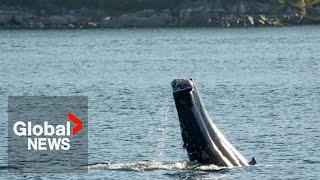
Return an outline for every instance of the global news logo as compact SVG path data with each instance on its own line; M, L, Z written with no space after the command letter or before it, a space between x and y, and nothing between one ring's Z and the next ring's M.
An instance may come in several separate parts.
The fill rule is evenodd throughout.
M28 172L62 173L87 172L88 170L80 167L88 164L88 96L10 96L8 99L8 166L13 167L10 171Z
M48 121L44 121L43 124L39 124L33 125L31 121L27 121L27 124L23 121L17 121L13 126L13 131L16 136L23 137L27 137L27 149L30 150L69 150L71 145L70 142L71 130L71 126L70 121L74 123L75 125L72 130L72 135L76 135L83 127L83 123L81 119L76 116L71 112L68 112L67 116L68 120L65 124L55 125L51 125Z

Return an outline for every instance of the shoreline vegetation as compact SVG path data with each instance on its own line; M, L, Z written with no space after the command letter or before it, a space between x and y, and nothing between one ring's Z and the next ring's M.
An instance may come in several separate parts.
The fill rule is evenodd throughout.
M1 0L0 7L0 29L26 29L59 28L111 28L134 27L236 27L259 26L278 26L308 24L320 24L320 0L217 0Z

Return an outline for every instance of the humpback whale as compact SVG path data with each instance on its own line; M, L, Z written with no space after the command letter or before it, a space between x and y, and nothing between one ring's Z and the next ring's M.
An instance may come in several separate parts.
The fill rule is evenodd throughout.
M229 167L254 165L256 162L254 158L249 163L225 137L209 117L203 106L203 104L195 85L192 79L174 79L171 83L175 103L179 119L181 133L184 144L183 146L187 151L190 161L195 161L201 164L214 164L218 166Z

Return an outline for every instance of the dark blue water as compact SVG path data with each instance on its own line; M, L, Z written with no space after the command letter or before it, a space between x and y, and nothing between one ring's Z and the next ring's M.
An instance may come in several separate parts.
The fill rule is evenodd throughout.
M319 178L320 171L320 26L305 26L304 27L221 29L202 28L198 29L124 29L102 30L4 30L0 31L0 164L0 179L22 178L95 179L99 178L122 179L246 179L273 179ZM10 95L84 95L89 97L89 163L89 172L85 174L14 174L7 172L7 98ZM196 83L207 110L233 145L249 160L253 155L258 162L258 166L217 171L211 167L194 167L188 163L186 152L182 147L179 124L172 96L170 81L178 77L192 77Z

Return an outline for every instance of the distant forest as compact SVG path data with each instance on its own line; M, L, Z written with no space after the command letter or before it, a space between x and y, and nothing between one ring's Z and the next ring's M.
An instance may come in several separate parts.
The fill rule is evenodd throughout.
M0 5L9 6L15 6L24 7L32 9L40 9L51 10L64 8L67 9L77 9L85 7L103 10L124 11L134 11L144 9L172 9L179 6L184 5L191 5L200 1L213 2L226 3L230 3L239 2L239 0L2 0ZM307 8L309 6L320 3L320 0L244 0L244 2L255 2L272 3L272 4L276 3L282 6L286 4L290 4L303 9Z

